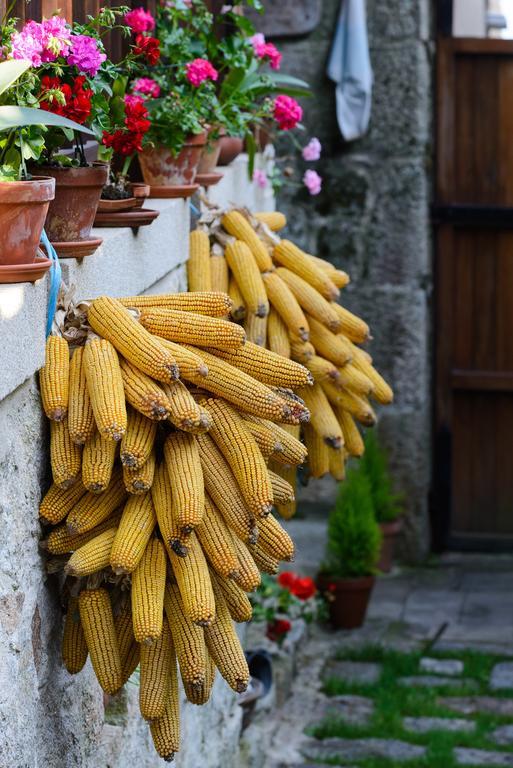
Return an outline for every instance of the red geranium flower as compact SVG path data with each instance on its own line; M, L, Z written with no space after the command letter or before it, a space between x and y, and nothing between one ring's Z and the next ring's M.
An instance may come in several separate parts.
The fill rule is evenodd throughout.
M80 124L84 124L90 115L91 109L92 90L85 86L86 80L85 76L79 76L73 79L72 85L61 82L60 78L46 75L41 80L41 95L50 90L59 90L64 98L64 104L59 103L55 98L51 100L46 99L41 102L40 106L43 109L68 118Z
M128 132L121 130L116 130L112 135L105 131L103 133L102 143L108 147L112 147L116 153L126 157L142 151L142 142L143 134L140 133Z
M283 640L285 635L290 631L292 625L290 621L285 619L277 619L272 622L269 622L267 626L266 635L268 639L274 642L279 642Z
M312 597L316 594L316 587L314 581L309 577L304 577L302 578L297 578L291 590L294 595L301 600L305 601Z
M124 122L128 129L130 131L143 134L150 128L150 122L148 118L148 111L142 98L134 95L125 96L125 113L126 117Z
M135 39L134 53L137 55L142 55L151 66L154 66L158 61L161 55L160 48L160 44L158 39L153 37L145 36L142 34L138 34Z
M286 571L279 574L277 581L280 585L285 588L291 591L298 578L297 574L293 572Z

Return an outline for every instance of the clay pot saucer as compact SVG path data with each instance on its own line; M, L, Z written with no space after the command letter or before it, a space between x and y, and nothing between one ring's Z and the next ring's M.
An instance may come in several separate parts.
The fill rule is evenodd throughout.
M103 238L88 238L83 240L59 242L51 241L59 257L60 258L72 258L81 259L94 253L103 242Z
M224 173L209 172L211 173L198 173L196 176L196 182L202 186L207 187L212 186L218 184L223 177Z
M130 227L134 228L149 225L159 216L159 212L151 209L141 208L135 208L128 211L106 213L104 212L98 212L95 219L94 226L99 227Z
M42 277L50 268L52 264L52 260L45 257L37 257L33 263L21 264L0 265L0 284L13 283L34 282Z
M97 210L97 212L106 213L125 211L132 209L137 206L137 200L135 196L129 198L112 200L108 199L100 199Z
M180 198L190 198L198 189L200 184L196 183L195 184L168 186L150 186L150 192L149 197L152 198L171 199Z

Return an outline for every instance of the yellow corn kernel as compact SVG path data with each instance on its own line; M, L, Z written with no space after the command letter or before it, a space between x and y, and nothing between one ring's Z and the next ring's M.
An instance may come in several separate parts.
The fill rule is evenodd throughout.
M121 439L126 429L127 418L123 383L118 356L114 347L109 341L90 335L85 346L83 358L83 363L86 376L88 392L96 424L100 433L109 438L117 441Z
M238 572L234 579L235 583L245 592L251 592L258 588L261 582L260 573L250 552L247 546L235 536L234 541L237 553L239 564Z
M207 654L204 637L203 628L192 622L185 614L180 593L177 585L168 583L165 592L165 612L173 640L181 675L183 682L197 688L202 686L205 682L207 666Z
M338 367L342 367L352 360L352 351L350 343L343 336L334 334L325 326L314 318L308 316L310 328L310 339L318 355L332 362Z
M308 470L310 475L314 478L321 478L330 472L330 462L329 457L330 453L330 449L322 437L314 428L311 424L304 424L303 429L304 438L308 451Z
M374 385L370 379L365 375L352 363L348 363L343 368L339 369L339 375L335 383L337 387L348 390L355 394L367 396L372 394L374 390Z
M256 530L253 516L246 504L233 473L225 459L209 435L200 435L197 439L206 491L220 512L228 526L242 541L250 541L254 540Z
M295 466L280 464L271 460L269 464L269 469L277 474L291 486L295 493L297 478L297 474ZM296 500L285 503L275 503L275 508L281 518L286 520L290 519L295 515L297 506Z
M126 360L121 359L120 364L120 368L124 390L124 395L128 403L136 410L148 418L156 421L166 419L169 414L169 405L165 394L160 386L148 376L140 371Z
M234 691L241 693L245 691L249 682L249 671L246 658L235 630L223 593L215 581L213 585L216 604L216 616L211 625L205 628L205 640L209 653L222 676Z
M244 420L261 425L273 438L280 447L273 453L272 458L281 464L301 465L306 461L307 455L307 451L305 447L295 435L295 433L299 434L299 430L294 428L287 430L287 425L280 426L270 421L262 419L249 415L244 415Z
M50 425L50 455L53 480L56 485L65 490L69 488L76 482L80 475L82 458L82 451L81 447L72 442L69 434L67 417L60 421L51 420Z
M322 294L305 280L287 268L281 267L276 270L277 276L286 284L295 297L302 309L309 315L328 327L332 331L337 333L340 329L342 324L338 314L334 308L335 305L326 300Z
M268 212L258 212L253 214L256 219L267 226L271 231L276 232L286 227L287 223L286 215L277 211L270 211Z
M122 686L126 683L139 664L140 658L140 646L135 640L133 632L133 622L130 601L126 600L119 608L115 616L114 621L120 656L122 671Z
M47 539L40 542L41 547L46 550L51 554L57 556L73 552L103 532L118 525L122 513L117 512L109 517L97 526L90 530L80 534L74 535L70 534L66 524L59 525L50 532Z
M284 403L288 406L290 413L289 418L282 418L281 420L284 424L293 425L297 425L310 421L310 414L308 409L305 404L304 400L296 393L291 389L280 387L272 388L281 398Z
M237 574L238 560L232 534L224 520L210 498L205 496L205 509L202 521L195 531L208 561L216 573L225 578L233 578Z
M245 332L240 326L220 318L211 318L196 314L164 309L142 310L140 321L145 328L153 334L171 341L180 342L202 346L211 346L222 349L237 349L245 343Z
M252 314L262 318L268 315L269 305L266 292L260 271L252 251L244 242L237 240L231 242L226 246L225 255L228 265L236 280L246 306L246 311L248 316Z
M274 260L282 266L287 268L303 279L320 293L329 301L336 299L339 295L339 290L326 272L319 268L315 262L309 256L290 241L283 239L275 246L273 254Z
M148 459L152 451L157 430L157 426L154 420L148 418L135 409L127 408L127 428L120 445L120 458L123 465L133 469L142 467Z
M99 683L103 690L109 694L115 694L121 687L122 673L120 656L111 604L108 592L104 588L81 591L78 598L80 617L92 665Z
M187 349L182 345L159 337L160 342L172 353L177 362L181 377L187 379L194 380L190 377L203 378L208 375L208 368L201 356L200 350Z
M340 384L342 372L352 364L349 363L339 370L331 361L317 355L314 355L305 365L311 373L315 380L318 382L325 380L330 381L339 387Z
M372 397L381 404L390 404L393 400L393 391L386 381L375 369L367 358L365 352L353 345L354 360L353 360L355 367L371 381L374 387Z
M249 313L247 313L244 323L244 330L246 334L247 341L262 347L266 347L267 331L267 316L262 317Z
M211 398L206 402L206 407L212 417L211 436L230 466L233 472L248 507L255 518L263 516L269 513L272 507L273 499L272 489L264 460L255 441L240 415L225 402Z
M186 557L188 550L187 548L188 536L184 534L179 524L178 513L173 503L171 491L171 481L165 463L162 463L157 469L155 475L151 491L160 532L166 546L170 547L179 557Z
M214 663L207 651L206 673L204 682L197 686L190 683L184 682L184 690L188 701L199 706L206 704L210 697L216 674L216 668Z
M211 623L215 615L215 600L207 563L203 552L194 530L190 535L188 542L188 552L186 557L179 557L172 549L168 548L168 553L181 596L185 615L194 623L204 627Z
M79 444L84 444L93 434L96 428L94 416L88 391L84 364L83 363L84 347L79 347L74 352L70 360L69 381L68 426L72 441Z
M345 450L343 448L337 450L333 449L329 449L329 469L330 473L338 482L342 482L345 478Z
M64 571L66 575L80 578L91 575L108 567L110 562L110 555L117 528L111 527L86 543L74 552L69 559L65 567Z
M62 640L62 658L65 667L70 674L77 674L84 666L86 662L88 654L87 645L83 629L81 624L77 597L70 597L67 608Z
M236 279L232 273L229 278L229 286L228 293L232 301L232 308L230 314L233 320L237 321L239 320L243 320L246 315L246 308L244 300L239 288Z
M171 495L172 503L178 517L178 525L182 532L186 535L202 522L205 502L203 476L197 440L195 436L184 432L176 432L168 435L164 447L164 457L171 484Z
M94 493L99 493L104 491L109 485L113 469L117 446L116 442L105 437L97 430L96 430L92 437L85 443L82 456L82 482L85 488Z
M199 405L182 381L178 380L170 385L164 385L164 391L168 400L170 413L169 420L177 429L195 434L207 431L210 427L211 422L207 412Z
M272 386L294 388L304 386L313 382L311 374L305 367L248 341L244 346L236 350L216 350L214 355L248 374L253 376L263 383Z
M322 382L321 385L332 406L339 406L345 409L361 423L366 426L373 426L376 422L376 415L366 398L355 394L347 390L342 390L327 382Z
M147 720L152 721L164 716L169 691L170 673L173 663L176 665L171 634L168 624L164 622L160 636L155 643L149 645L142 643L140 649L140 678L139 701L141 715Z
M166 577L166 554L163 546L158 539L154 538L149 541L142 557L132 575L132 588L131 592L134 636L137 642L151 644L159 637L162 631L163 617L163 606Z
M247 219L239 212L239 211L233 210L224 214L222 221L222 225L229 234L246 244L249 248L254 259L258 267L261 272L270 271L273 267L272 258L266 246L260 239Z
M283 447L281 443L277 438L272 430L268 429L263 420L257 419L258 417L243 418L246 427L252 435L256 442L264 458L267 459L272 456L283 451ZM251 422L250 418L255 419Z
M220 249L221 252L216 252L216 247L213 247L209 264L210 278L213 290L228 294L229 284L228 266L224 255Z
M201 351L208 368L208 376L205 378L183 374L185 378L200 387L234 404L241 410L266 418L279 421L287 417L290 413L290 409L281 398L266 386L235 366L228 363L215 355Z
M190 292L203 291L208 292L212 290L209 265L210 255L210 244L208 234L204 231L197 229L190 233L189 244L189 258L187 262L187 274L188 288Z
M39 514L43 523L49 523L54 525L62 521L86 492L86 490L80 482L78 482L66 489L63 489L53 483L40 503Z
M142 309L157 307L195 312L204 315L214 317L224 317L229 314L231 307L231 301L228 295L223 293L207 292L185 292L177 294L136 296L119 299L120 303L129 308Z
M39 378L43 408L47 417L52 420L61 421L66 417L68 411L69 389L69 350L67 341L61 336L49 336L46 342L45 365L40 369Z
M251 621L252 616L252 608L251 603L246 594L236 582L232 579L223 578L214 573L210 574L218 585L222 593L233 621L240 623Z
M291 357L291 348L288 331L287 327L272 305L270 311L268 318L267 331L267 339L269 348L272 352L288 359Z
M278 560L292 561L294 559L295 549L294 544L290 536L273 516L273 514L258 522L259 535L258 540L258 545L265 553Z
M107 490L100 494L95 494L88 492L82 497L70 512L66 521L70 534L75 535L89 531L108 518L124 501L127 495L123 484L122 473L118 470L114 470L111 481Z
M345 272L336 268L333 264L319 257L309 254L308 253L310 259L318 268L327 273L330 279L338 288L344 288L350 281L349 275Z
M131 496L125 505L112 547L110 554L110 564L115 574L131 573L136 568L142 557L156 525L157 519L150 492L142 495Z
M291 355L291 359L304 365L316 354L316 348L309 342L303 342L297 339L291 338L290 341Z
M167 382L178 378L178 368L175 360L166 348L136 320L133 316L118 300L104 296L93 301L88 309L88 321L94 331L110 342L124 358L149 376L157 380Z
M343 432L345 447L350 456L361 457L364 452L364 445L363 440L352 416L348 411L341 407L335 407L335 411Z
M327 444L334 448L340 448L343 444L343 435L333 410L323 388L324 382L322 387L318 382L312 387L303 387L299 392L310 412L310 423Z
M339 304L333 303L331 306L336 313L340 321L340 332L350 340L355 343L364 343L369 339L370 331L368 324L360 318Z
M154 477L156 465L156 456L155 451L152 451L147 461L140 468L130 468L123 465L123 480L128 493L137 495L145 493L151 489Z
M258 569L262 572L271 575L276 575L279 570L279 561L275 558L269 555L261 548L258 543L255 545L251 545L250 548L251 554Z
M286 504L295 500L295 492L293 487L288 482L279 475L268 469L269 478L271 482L273 493L273 499L275 504Z
M308 341L309 337L309 327L307 319L295 295L289 287L275 271L264 273L263 278L264 283L267 294L273 308L280 317L287 328L290 335L302 341Z
M161 758L168 762L173 760L175 753L179 751L180 745L179 697L176 660L173 648L172 651L172 660L169 667L168 693L164 715L150 723L150 730L155 749Z

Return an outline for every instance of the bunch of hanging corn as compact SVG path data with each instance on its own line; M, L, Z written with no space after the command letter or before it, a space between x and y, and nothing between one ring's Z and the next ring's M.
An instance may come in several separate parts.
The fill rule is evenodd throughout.
M277 573L280 561L293 559L294 544L270 510L293 503L294 490L281 471L305 462L306 450L298 438L299 426L310 417L303 399L295 393L312 389L312 375L306 367L246 340L244 329L226 319L233 308L229 296L218 291L161 296L95 299L88 307L84 345L67 344L67 330L48 339L46 362L40 374L43 407L50 421L50 450L53 481L40 506L41 521L49 528L43 544L51 558L49 569L62 573L66 610L62 647L64 664L71 674L79 673L89 655L99 683L108 695L117 692L140 666L140 711L149 724L156 751L168 761L179 748L178 673L189 701L199 705L208 701L217 669L234 690L242 693L249 681L248 667L232 621L249 621L252 610L246 593L258 587L261 572Z
M280 238L277 234L286 224L286 217L278 212L250 214L246 209L233 209L215 216L209 211L199 229L191 234L191 256L188 266L189 290L194 291L220 290L229 294L233 302L230 318L244 327L249 341L266 348L283 357L303 364L312 373L314 387L301 387L298 392L310 411L311 420L301 428L302 438L308 452L308 473L315 478L331 473L338 481L344 479L347 456L362 456L364 445L357 425L374 426L376 417L369 398L386 405L393 400L392 390L373 366L371 356L361 347L370 337L368 325L338 302L340 292L349 282L349 276L326 261L306 253L288 240ZM251 363L244 350L223 350L222 359L251 372ZM271 456L269 467L294 486L296 471L293 465L276 465L276 457ZM284 517L293 516L295 509L295 502L277 507ZM299 427L291 427L294 437L299 437ZM260 427L253 425L254 436Z

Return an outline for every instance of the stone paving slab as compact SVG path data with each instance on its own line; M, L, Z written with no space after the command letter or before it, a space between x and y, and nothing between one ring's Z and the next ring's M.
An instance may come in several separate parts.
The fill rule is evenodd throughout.
M484 750L469 748L455 748L454 753L457 765L472 766L485 766L489 768L497 766L513 766L513 754L509 753L502 753Z
M403 717L403 724L404 729L413 733L424 734L433 731L459 732L464 733L471 733L475 731L476 725L474 721L458 718L428 717Z
M420 671L438 675L455 676L461 675L464 670L464 665L462 661L457 659L441 659L426 657L420 659Z
M508 661L498 663L493 667L490 679L489 687L493 690L508 689L513 689L513 662Z
M472 688L477 688L477 681L467 678L461 678L447 677L432 675L417 675L400 678L396 681L399 685L411 687L432 687L436 688L445 687L461 687L466 686Z
M501 699L488 696L450 697L438 697L437 704L460 714L468 715L478 713L502 716L513 716L513 700L509 699Z
M349 739L329 738L321 741L312 739L302 747L302 752L308 760L329 760L339 757L350 760L362 760L377 757L401 762L423 757L426 752L426 747L414 745L399 740L374 738L356 739Z
M380 664L371 662L341 661L331 660L326 665L323 673L323 677L335 677L350 683L365 684L369 684L376 683L379 679L381 674L382 668Z
M513 745L513 724L509 724L507 725L499 726L490 734L490 738L497 744L502 746L506 746Z
M352 695L341 695L339 696L330 697L325 707L324 716L334 716L342 720L347 723L360 726L364 726L368 725L374 712L374 704L373 700L367 697Z

